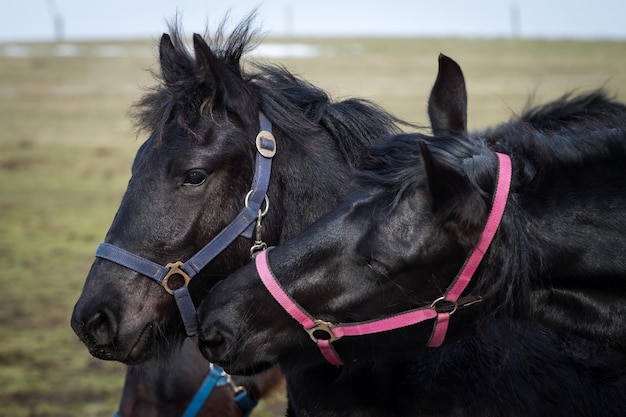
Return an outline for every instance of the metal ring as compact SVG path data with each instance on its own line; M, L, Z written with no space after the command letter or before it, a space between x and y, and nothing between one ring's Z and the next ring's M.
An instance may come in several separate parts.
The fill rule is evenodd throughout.
M169 287L168 282L170 277L174 275L179 275L183 278L184 282L183 286L188 286L189 282L191 281L191 277L184 271L180 268L184 263L180 261L173 263L169 263L165 266L170 270L168 272L161 282L161 286L170 294L174 295L174 290Z
M436 309L436 306L439 302L444 301L448 302L449 303L453 303L453 308L451 312L449 312L450 315L454 314L457 310L458 308L458 304L457 302L453 302L446 300L445 296L441 296L433 301L430 306L430 308Z
M269 199L266 194L264 197L264 205L265 207L263 211L261 211L260 216L263 217L266 215L269 209ZM250 190L247 194L245 198L245 207L249 207L249 198L253 192L253 190ZM263 208L263 203L262 206Z

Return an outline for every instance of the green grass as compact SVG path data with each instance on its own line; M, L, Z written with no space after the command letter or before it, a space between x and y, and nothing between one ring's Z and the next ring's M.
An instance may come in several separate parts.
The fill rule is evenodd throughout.
M123 365L93 359L72 333L68 321L90 265L96 245L104 237L129 178L131 160L142 139L135 134L126 111L152 81L145 68L154 68L157 62L146 53L133 57L103 58L89 52L102 45L87 43L80 45L87 57L0 58L0 288L0 412L0 416L110 416L117 406L124 375ZM443 52L457 60L464 69L468 85L470 127L483 127L506 119L522 108L531 94L539 103L572 90L583 91L602 86L626 100L626 42L566 42L442 39L301 39L295 42L317 45L324 54L316 58L279 60L287 67L328 91L334 99L355 96L368 97L401 117L426 125L426 101L436 73L438 52ZM259 406L255 416L274 416L282 395ZM144 51L153 51L155 44L131 44ZM55 45L39 45L43 50Z

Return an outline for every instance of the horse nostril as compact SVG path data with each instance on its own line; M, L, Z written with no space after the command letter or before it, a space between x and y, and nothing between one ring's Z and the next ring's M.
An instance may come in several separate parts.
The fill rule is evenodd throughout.
M221 348L225 343L225 338L223 334L218 330L213 327L209 330L202 332L199 338L199 342L202 354L210 360L216 360L216 357Z
M203 334L202 341L206 346L217 347L224 343L225 340L223 334L218 330L214 328Z
M113 316L104 311L98 311L90 318L86 325L86 330L93 340L98 345L108 345L112 343L115 338L117 330L117 325Z

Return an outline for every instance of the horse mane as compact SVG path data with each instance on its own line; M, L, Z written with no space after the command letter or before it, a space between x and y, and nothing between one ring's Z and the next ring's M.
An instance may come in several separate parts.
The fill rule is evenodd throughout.
M179 123L186 125L185 120L192 120L198 117L206 100L206 92L199 88L198 76L195 59L185 41L185 36L179 21L175 19L168 24L168 33L173 46L174 58L169 60L166 65L160 65L159 71L155 70L150 71L157 83L146 92L131 108L131 116L138 131L144 131L162 133L165 126L175 114L179 112ZM243 77L243 72L240 62L243 55L256 47L253 41L259 34L259 30L252 30L250 26L256 12L251 12L226 38L225 29L228 22L227 15L219 25L213 37L209 36L208 26L203 37L216 56L233 72Z
M262 110L269 119L292 140L306 150L312 149L311 139L325 129L335 141L344 158L353 166L361 160L367 145L373 140L386 134L400 132L400 125L410 125L385 111L371 101L357 98L334 102L323 90L298 77L280 65L251 64L255 71L245 72L242 62L243 56L257 46L256 40L260 35L260 30L251 27L257 11L253 11L246 17L227 35L225 29L229 16L222 20L215 34L211 36L205 31L204 38L214 54L245 82L248 88L257 95ZM160 73L152 72L158 84L147 92L133 107L132 115L138 130L161 133L166 125L175 114L184 128L190 125L189 121L196 119L209 98L199 89L195 60L185 43L181 27L176 23L171 23L169 27L170 37L175 48L176 65L162 66Z
M624 106L618 102L603 89L599 89L586 93L576 95L572 92L567 93L555 100L542 105L532 106L530 100L526 105L520 117L521 120L542 131L559 131L565 128L583 124L587 126L598 126L596 128L619 127L621 118L623 118Z
M464 137L446 136L434 137L421 134L403 134L372 145L361 170L356 174L357 184L381 190L371 198L377 203L391 211L401 199L427 186L418 141L426 142L429 150L440 163L467 177L472 187L483 198L486 208L490 206L495 182L494 173L495 159L494 150L511 156L514 168L510 199L500 228L478 271L480 278L473 283L473 293L481 295L485 301L482 307L493 314L503 311L521 313L527 312L532 277L536 277L542 267L541 230L528 230L534 227L522 207L515 191L534 180L548 180L551 168L567 166L580 167L585 163L600 160L604 163L608 160L626 162L626 106L609 98L602 89L581 95L567 94L555 101L536 107L527 107L522 115L496 127ZM480 217L480 213L468 213L467 216ZM461 211L463 202L458 202L459 206Z
M525 166L529 168L529 162L533 167L531 176L538 169L559 166L581 165L590 160L617 158L624 158L624 137L626 130L626 106L609 96L605 90L600 89L578 95L568 93L553 101L533 108L528 104L519 117L514 117L508 122L478 134L496 149L506 153L522 155L527 159Z
M251 76L254 81L252 85L261 101L261 106L266 115L278 125L291 138L297 141L307 150L308 140L322 129L326 130L336 142L344 158L354 165L365 155L367 146L373 140L392 134L400 133L400 125L411 125L393 116L371 101L360 98L354 98L333 102L326 92L303 79L299 78L281 66L257 65L258 72Z

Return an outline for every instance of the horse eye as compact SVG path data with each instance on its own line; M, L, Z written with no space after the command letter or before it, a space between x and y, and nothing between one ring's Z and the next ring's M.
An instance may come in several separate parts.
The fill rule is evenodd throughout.
M366 264L368 268L369 268L375 273L379 275L386 276L384 277L388 276L388 271L386 267L380 263L373 259L369 259Z
M198 186L203 184L209 176L203 171L199 170L192 170L186 174L183 184L185 186Z

